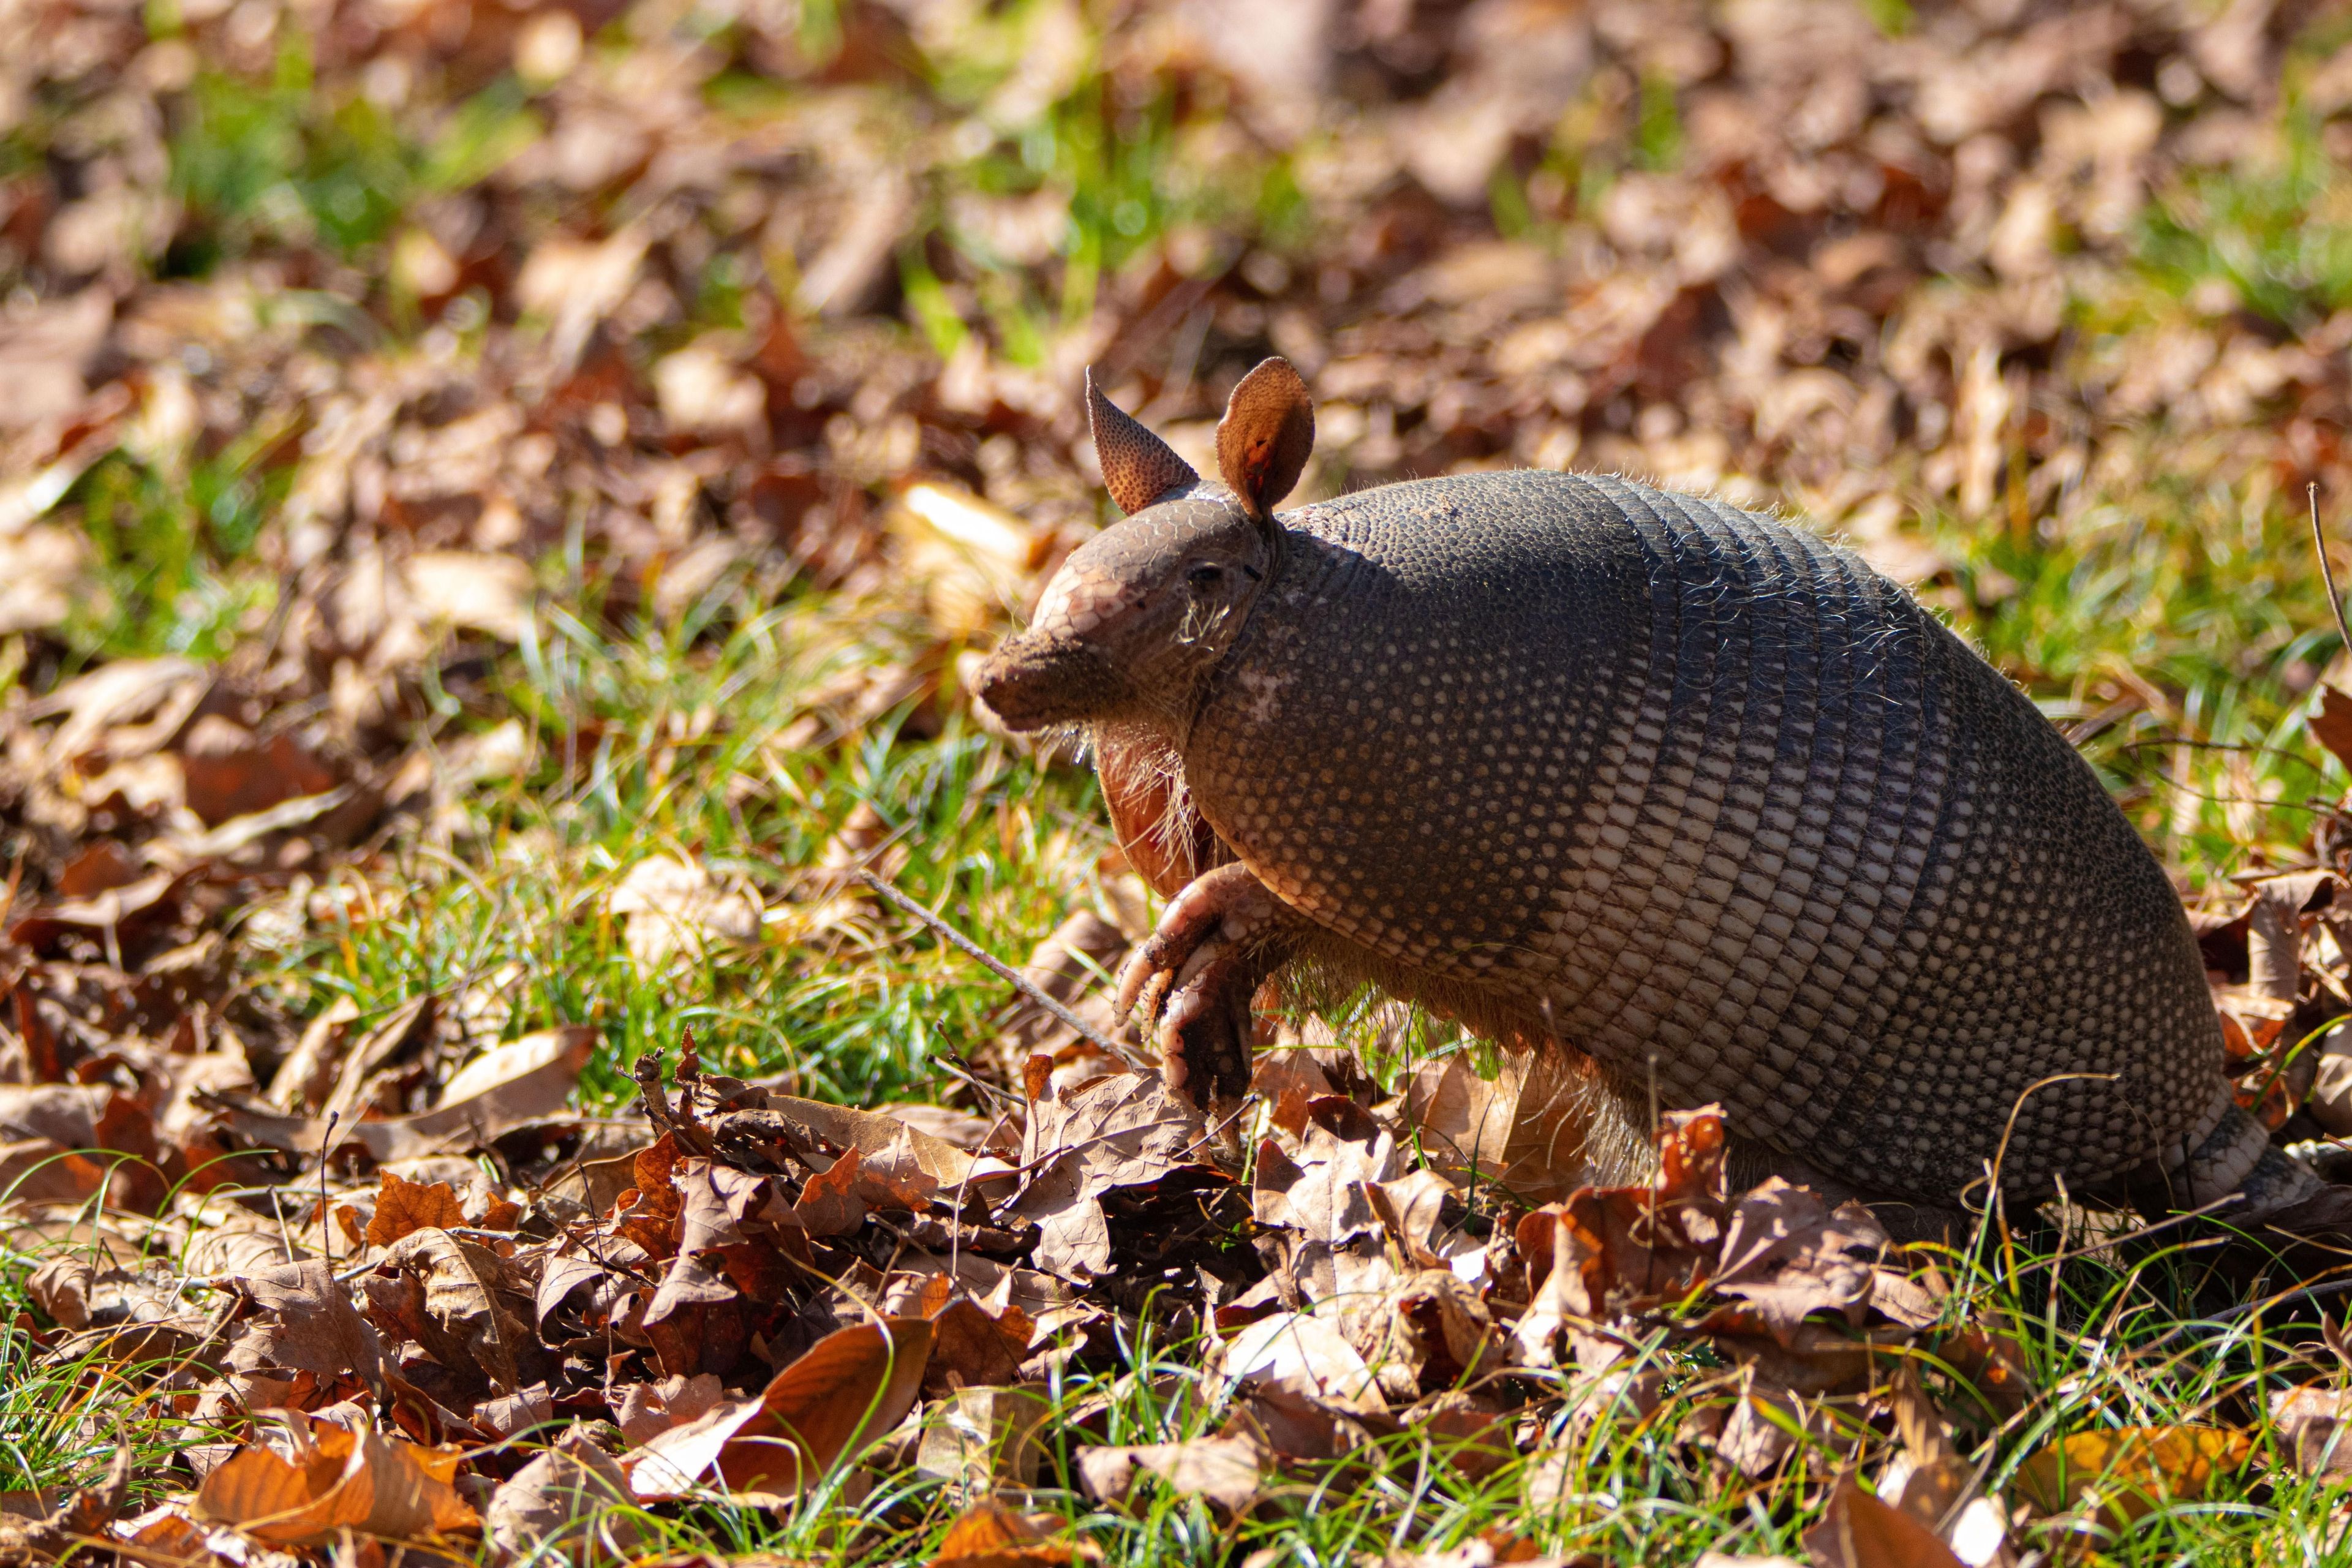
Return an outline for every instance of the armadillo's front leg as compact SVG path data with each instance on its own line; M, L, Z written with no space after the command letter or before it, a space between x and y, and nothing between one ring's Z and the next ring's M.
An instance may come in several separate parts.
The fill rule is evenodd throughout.
M1128 963L1121 976L1118 1005L1121 1016L1142 1005L1147 1019L1156 1018L1165 1075L1170 1087L1204 1110L1231 1106L1246 1095L1251 1080L1252 998L1260 984L1297 952L1302 932L1297 919L1241 864L1227 864L1197 877L1170 903L1156 931Z

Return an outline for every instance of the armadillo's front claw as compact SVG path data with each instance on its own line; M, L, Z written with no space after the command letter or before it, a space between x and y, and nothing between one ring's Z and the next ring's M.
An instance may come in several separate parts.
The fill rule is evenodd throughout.
M1251 1076L1252 998L1259 984L1288 956L1287 918L1276 900L1243 867L1236 864L1215 868L1192 881L1170 905L1154 934L1141 945L1122 972L1117 1006L1122 1017L1141 1007L1146 1020L1157 1020L1164 1072L1171 1088L1203 1110L1237 1102L1247 1093Z
M1248 1093L1252 1076L1253 997L1262 976L1243 952L1226 947L1213 954L1198 973L1176 984L1158 1030L1163 1075L1171 1089L1207 1112L1237 1105Z

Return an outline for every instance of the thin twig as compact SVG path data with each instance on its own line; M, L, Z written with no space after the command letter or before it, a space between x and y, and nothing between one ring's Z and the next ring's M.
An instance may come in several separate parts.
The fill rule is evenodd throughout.
M2347 651L2352 651L2352 627L2348 627L2330 564L2317 503L2317 486L2314 480L2306 485L2311 524L2315 552L2327 592L2329 607Z
M1133 1066L1135 1060L1125 1048L1098 1031L1020 973L985 951L937 914L913 900L873 872L861 868L855 873L866 885L903 911L920 921L967 955L977 961L1050 1015L1101 1049Z

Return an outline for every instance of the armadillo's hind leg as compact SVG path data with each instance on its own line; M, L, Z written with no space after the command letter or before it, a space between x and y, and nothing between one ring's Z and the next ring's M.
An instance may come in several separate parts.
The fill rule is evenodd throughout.
M1158 1037L1169 1085L1194 1104L1211 1110L1237 1104L1247 1093L1251 1078L1252 997L1260 984L1297 952L1302 932L1297 920L1240 864L1228 864L1198 877L1169 905L1155 933L1138 950L1122 973L1118 1005L1122 1016L1140 1005L1148 1019L1159 1019Z

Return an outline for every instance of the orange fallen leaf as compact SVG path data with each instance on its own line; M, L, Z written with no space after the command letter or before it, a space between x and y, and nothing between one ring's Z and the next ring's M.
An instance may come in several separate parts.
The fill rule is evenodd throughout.
M419 1229L460 1227L467 1224L457 1194L447 1183L417 1184L405 1181L395 1173L386 1169L383 1173L375 1211L366 1228L365 1239L370 1246L389 1247Z
M756 1398L726 1402L698 1420L662 1432L627 1459L633 1491L642 1500L679 1497L714 1470L730 1490L793 1498L817 1483L842 1458L898 1424L915 1402L931 1348L932 1326L921 1319L895 1318L835 1331L779 1373Z
M992 1501L982 1501L966 1511L950 1528L926 1568L1065 1568L1082 1558L1091 1561L1096 1554L1087 1543L1051 1536L1026 1519Z
M2246 1434L2220 1427L2184 1426L2127 1427L2079 1433L2048 1444L2025 1460L2017 1473L2018 1489L2044 1513L2061 1513L2097 1497L2111 1523L2126 1524L2168 1500L2201 1497L2218 1476L2242 1464L2252 1452L2252 1440Z
M271 1545L313 1545L348 1529L388 1541L417 1540L478 1527L478 1518L450 1485L460 1456L378 1434L371 1426L348 1426L319 1419L296 1429L303 1459L299 1465L269 1448L244 1447L207 1475L196 1497L197 1513Z
M1803 1536L1811 1561L1820 1568L1962 1568L1959 1557L1927 1527L1848 1480L1840 1482L1821 1521Z

